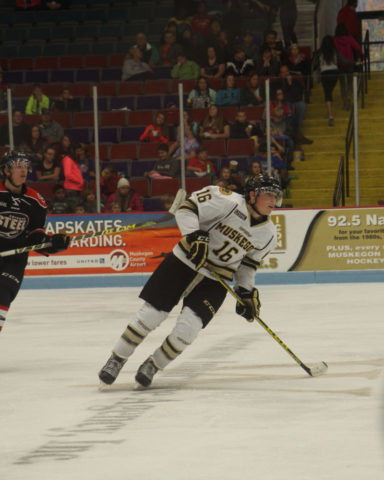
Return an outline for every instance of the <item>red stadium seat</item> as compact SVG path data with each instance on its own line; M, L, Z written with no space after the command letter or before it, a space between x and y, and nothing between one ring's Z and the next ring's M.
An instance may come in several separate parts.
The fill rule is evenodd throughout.
M249 156L253 155L255 146L253 139L229 139L227 146L227 154L230 158L230 156L240 156L244 155Z
M34 67L33 62L33 58L13 58L11 59L10 60L10 69L11 71L24 70L32 70Z
M136 142L131 142L133 143L122 143L114 145L111 146L111 150L110 155L111 160L128 159L137 159Z
M93 112L75 112L73 118L73 127L93 127L94 123L94 116Z
M107 82L105 83L101 83L97 84L97 86L98 96L116 96L117 92L117 87L115 82Z
M83 83L73 83L69 85L69 87L70 91L73 96L90 96L91 92L90 84L85 82Z
M41 122L41 116L37 114L33 114L35 115L24 115L24 121L29 125L33 125L40 124Z
M109 66L110 68L117 67L122 67L124 60L126 55L124 54L112 54L114 55L110 55L109 62Z
M109 159L109 155L108 150L109 152L109 146L107 145L99 145L99 153L100 161L105 161ZM87 148L90 154L91 158L95 159L95 145L88 145Z
M6 115L0 115L0 126L1 126L8 122L8 116Z
M55 184L56 186L56 182L32 182L28 185L35 190L43 196L45 200L49 200L53 195L53 188Z
M168 94L170 90L170 84L169 80L165 79L161 79L163 80L147 80L145 83L144 90L144 94Z
M264 109L266 107L260 106L252 106L254 107L248 106L243 106L245 107L241 107L241 110L245 112L248 120L262 120Z
M208 109L206 108L198 108L196 109L192 109L190 112L192 117L194 121L199 123L203 121L203 120L208 114Z
M44 94L45 94L50 97L56 97L60 95L63 89L63 84L55 84L51 83L53 84L45 84L43 87Z
M59 59L59 64L61 69L76 69L83 68L83 57L81 56L61 56Z
M145 178L141 178L143 179L130 179L130 186L140 195L138 196L147 197L149 196L149 184L147 179Z
M151 142L147 143L141 143L139 147L139 158L142 159L153 159L158 157L158 151L159 143Z
M52 112L51 116L53 120L57 121L63 128L71 128L72 126L72 117L71 113L65 112Z
M214 78L212 79L208 79L208 83L210 88L211 88L217 92L219 90L223 88L223 78Z
M35 60L35 69L37 70L41 69L42 70L48 70L57 69L58 63L58 58L56 57L37 57Z
M167 194L170 195L175 195L179 188L179 183L178 179L172 179L153 179L151 183L151 196L159 196Z
M226 154L226 144L224 139L220 139L216 140L208 140L203 142L203 146L207 149L208 156L225 156Z
M152 110L144 110L140 111L133 111L129 112L128 123L129 126L136 125L146 125L144 126L151 124L153 121L153 114Z
M194 89L196 85L196 80L194 79L190 79L192 80L182 80L181 83L183 84L183 93L187 95L190 91ZM171 84L171 93L178 93L178 85L180 82L179 80L173 80Z
M0 156L2 157L9 149L8 147L0 147Z
M106 55L92 55L90 56L85 56L85 68L106 68L108 65L108 56Z
M120 85L119 90L119 94L120 96L129 95L137 95L142 94L144 82L140 81L132 81L130 82L121 82Z
M186 178L186 190L188 194L201 189L211 184L211 179L208 175L208 177L194 178Z
M179 123L179 111L178 109L174 109L172 110L168 110L162 111L166 117L167 123L170 125Z
M100 127L113 126L125 126L126 124L126 120L127 116L125 111L117 111L113 112L102 112L101 115Z
M230 107L223 107L222 110L223 115L225 120L229 122L233 122L236 120L236 116L238 111L238 107L234 106Z
M28 85L16 84L13 88L13 97L29 97L32 93L33 86L32 85Z

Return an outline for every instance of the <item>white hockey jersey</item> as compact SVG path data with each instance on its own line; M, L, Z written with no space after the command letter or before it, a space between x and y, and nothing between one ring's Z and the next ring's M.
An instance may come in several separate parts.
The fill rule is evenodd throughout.
M173 252L180 260L194 269L193 263L185 257L191 247L184 236L196 230L203 230L209 233L209 249L207 261L208 268L213 270L223 278L229 280L235 279L236 284L251 290L254 286L254 276L257 268L264 257L275 248L277 239L275 226L269 217L265 217L265 221L252 225L245 198L241 195L217 186L209 186L201 190L194 192L180 207L176 213L176 220L183 237L178 244L174 247ZM198 271L205 276L212 278L208 269L202 268Z

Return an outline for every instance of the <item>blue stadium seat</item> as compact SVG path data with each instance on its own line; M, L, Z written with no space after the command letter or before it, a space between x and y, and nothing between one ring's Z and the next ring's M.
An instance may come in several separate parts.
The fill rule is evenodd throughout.
M143 132L143 127L137 126L139 127L136 126L132 127L125 127L121 128L121 137L120 142L125 142L138 141L138 140L140 136Z
M78 70L77 73L77 79L75 79L79 82L92 82L96 83L99 82L100 78L100 70L98 69L86 69L82 70Z
M61 44L46 44L44 47L43 54L44 56L53 57L58 57L63 56L67 54L67 45L68 44L65 43Z
M98 109L101 111L107 111L108 109L108 99L105 97L99 97L98 100ZM83 107L84 111L93 111L93 98L89 97L85 97Z
M89 143L89 129L87 128L68 128L64 130L65 134L69 136L74 140L81 143Z
M136 97L133 96L129 97L114 97L110 99L110 106L111 110L117 110L126 108L132 110L136 109L135 108L135 98Z
M103 69L102 72L101 81L120 81L121 79L122 72L121 69Z
M152 96L148 95L143 95L145 96L139 96L137 99L137 109L140 110L157 110L163 108L163 96L161 95L156 95Z
M53 82L70 83L74 82L74 73L76 73L72 70L62 70L58 69L60 70L55 70L51 72L51 81Z
M119 141L119 128L117 127L109 127L107 128L100 128L99 131L99 141L102 143L118 143ZM92 140L93 142L94 140L94 133L93 131Z
M131 176L134 177L143 177L145 172L148 172L152 170L155 164L155 160L149 160L151 161L146 160L148 161L133 161L131 165Z
M153 197L151 198L143 198L142 202L144 210L145 211L150 212L165 211L160 198L158 197Z
M48 83L49 79L49 72L44 70L38 70L36 71L27 71L25 74L25 82L28 83Z

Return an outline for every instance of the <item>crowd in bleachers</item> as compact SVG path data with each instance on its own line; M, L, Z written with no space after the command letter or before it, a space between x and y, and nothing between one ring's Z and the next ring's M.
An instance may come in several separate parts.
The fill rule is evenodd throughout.
M36 160L32 179L46 196L53 196L52 183L63 183L69 197L68 207L73 211L76 205L85 203L84 190L94 186L94 120L92 86L97 85L101 172L101 181L113 171L115 191L120 178L128 179L130 198L138 192L143 202L121 202L122 210L162 208L161 195L173 195L177 189L180 172L175 166L181 157L178 100L179 83L183 83L185 157L189 191L212 182L239 190L246 177L252 174L256 161L262 170L266 168L266 148L265 79L271 79L271 141L273 174L281 180L283 187L288 185L294 150L311 141L301 133L310 94L310 48L298 46L293 26L283 26L284 42L279 40L275 31L270 28L281 1L222 2L188 1L175 2L175 9L167 2L128 2L73 0L53 7L54 2L28 2L33 9L15 13L20 23L13 23L11 39L20 40L17 54L2 59L3 73L0 77L0 112L7 109L6 91L9 86L12 90L14 146L30 152ZM0 147L3 151L10 142L6 114L0 117ZM165 150L170 167L168 172L157 167ZM29 19L35 25L28 29L19 26ZM0 52L3 57L9 45L3 41ZM54 152L54 170L47 159ZM109 206L108 195L103 192L103 203ZM37 45L36 52L24 50ZM161 20L166 12L169 18Z

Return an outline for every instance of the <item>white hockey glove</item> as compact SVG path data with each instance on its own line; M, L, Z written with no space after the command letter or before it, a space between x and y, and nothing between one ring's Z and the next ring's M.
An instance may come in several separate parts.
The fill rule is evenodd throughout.
M205 264L208 254L208 250L209 234L206 232L201 230L197 230L185 236L187 241L191 246L190 250L187 255L187 258L195 265L195 269L198 270Z
M236 287L235 291L242 301L243 305L237 300L236 307L236 313L244 317L247 321L251 322L254 321L255 317L259 318L261 304L259 298L259 294L258 289L254 288L250 291L242 287Z

